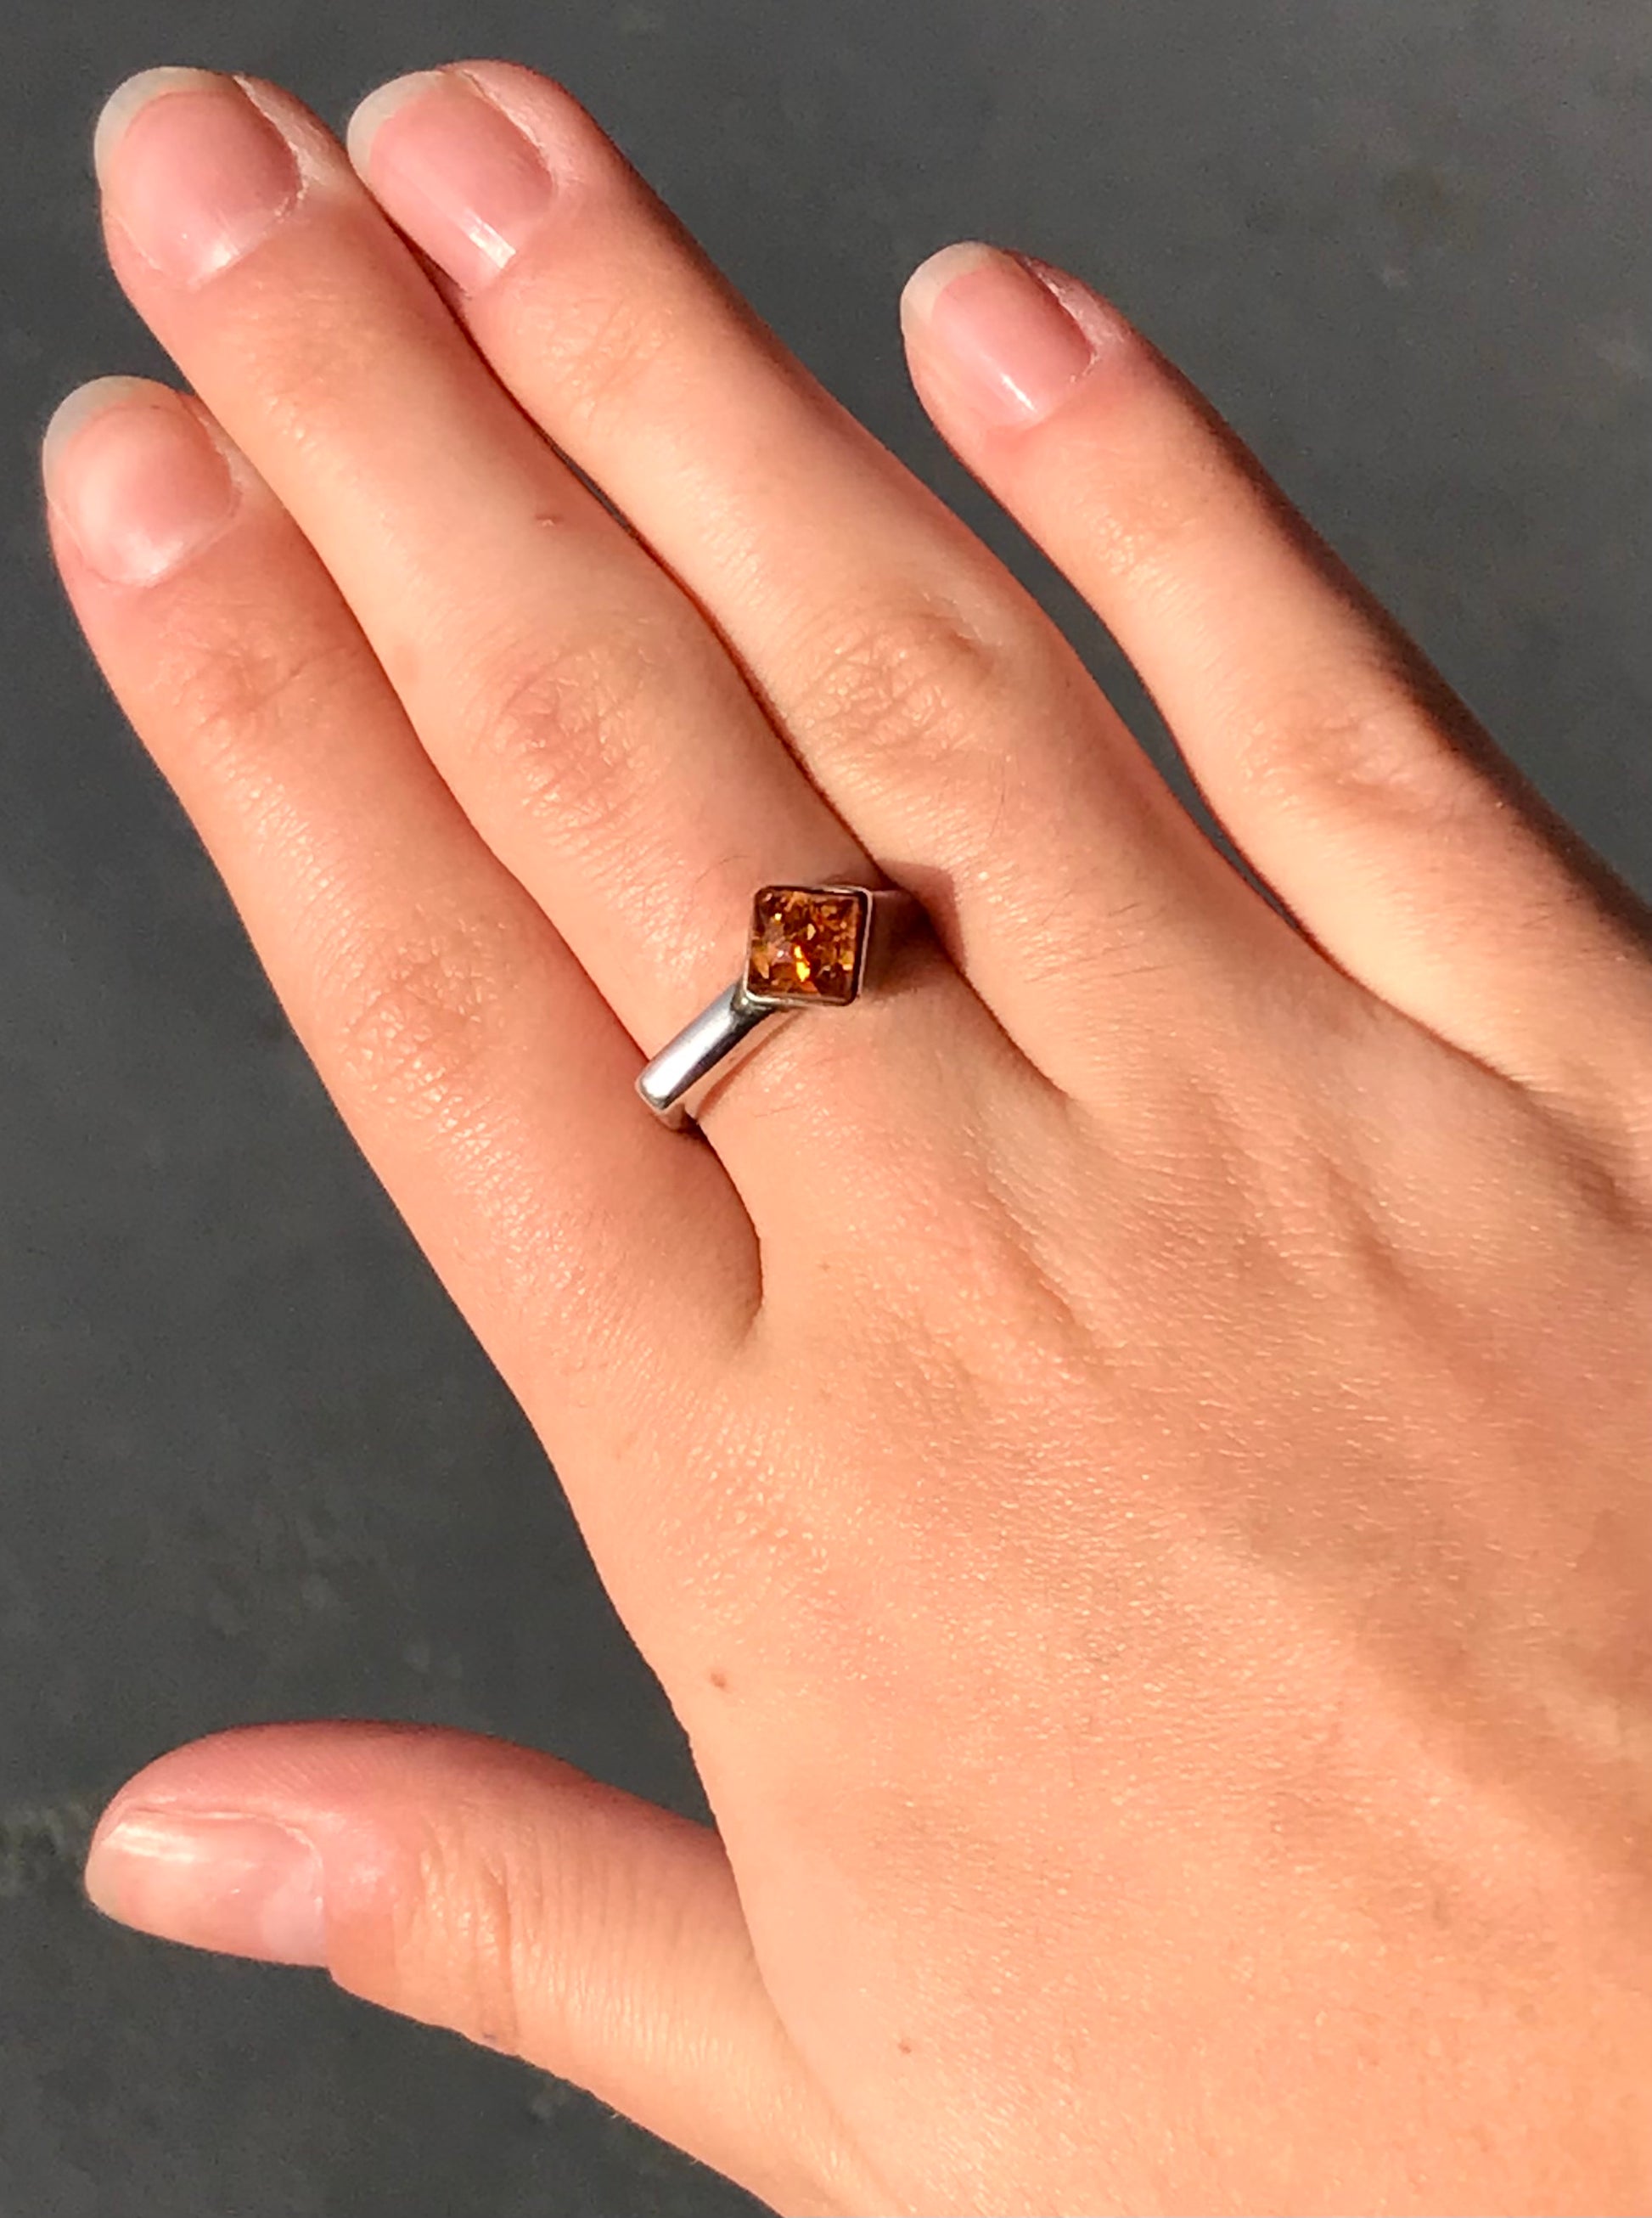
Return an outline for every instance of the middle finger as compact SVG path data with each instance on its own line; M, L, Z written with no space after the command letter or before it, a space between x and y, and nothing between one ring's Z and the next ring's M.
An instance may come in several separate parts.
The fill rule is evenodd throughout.
M384 205L449 280L458 313L503 382L565 454L596 480L721 627L755 691L827 799L926 901L954 959L1026 1055L1064 1089L1138 1106L1164 1066L1169 1038L1200 1037L1220 1012L1248 1037L1288 975L1295 994L1331 975L1198 832L1054 622L985 545L788 353L566 89L516 65L480 61L401 79L368 96L350 126L352 158ZM1179 1022L1164 1022L1165 980L1175 981Z

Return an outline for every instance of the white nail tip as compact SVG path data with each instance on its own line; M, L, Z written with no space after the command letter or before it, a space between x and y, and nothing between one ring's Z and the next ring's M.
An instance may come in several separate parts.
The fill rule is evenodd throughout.
M98 119L93 139L93 161L96 176L102 180L111 155L138 113L153 100L168 92L201 89L220 81L211 72L192 67L162 66L139 72L119 85L107 100Z
M359 103L348 122L345 144L353 167L365 176L374 139L389 116L422 90L439 82L438 71L411 72L375 89Z
M902 321L920 326L926 321L939 295L953 281L993 259L997 250L981 241L961 241L940 250L914 270L904 287L900 303Z
M135 377L112 375L92 380L71 391L61 400L46 426L42 443L42 462L49 473L52 463L65 452L82 427L109 407L131 400L157 397L157 388L150 381Z

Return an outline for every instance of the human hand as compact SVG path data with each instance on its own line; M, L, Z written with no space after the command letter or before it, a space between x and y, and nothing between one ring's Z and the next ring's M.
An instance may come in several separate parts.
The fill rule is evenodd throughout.
M1090 600L1143 674L1225 827L1299 930L1221 858L1164 788L1067 644L995 560L782 351L564 90L512 66L480 63L368 104L355 154L421 269L320 124L275 87L172 75L121 92L99 134L112 263L201 400L101 385L57 419L46 458L55 549L92 649L219 864L287 1008L358 1140L541 1434L616 1603L690 1732L719 1833L669 1818L530 1752L451 1733L331 1723L229 1732L164 1757L122 1789L98 1830L87 1883L115 1917L196 1944L326 1967L352 1991L527 2056L795 2212L1643 2211L1652 2184L1647 1397L1652 1331L1652 988L1645 918L1498 765L1465 712L1153 348L1076 280L962 247L925 266L903 303L913 375L940 431ZM934 921L884 993L777 1032L707 1106L703 1141L665 1132L632 1090L639 1064L733 975L754 886L864 879L880 864Z

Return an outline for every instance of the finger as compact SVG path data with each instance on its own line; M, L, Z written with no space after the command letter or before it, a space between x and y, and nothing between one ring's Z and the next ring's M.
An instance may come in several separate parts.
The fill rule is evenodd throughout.
M944 251L908 283L903 311L913 375L930 413L960 455L1083 592L1145 678L1217 815L1257 868L1329 955L1395 1006L1519 1080L1587 1102L1643 1090L1647 1058L1625 1049L1648 1037L1652 971L1639 959L1646 915L1523 786L1436 672L1305 524L1210 406L1116 311L1071 276L971 243Z
M71 395L48 432L43 459L53 544L68 594L104 674L211 851L285 1006L341 1111L439 1272L558 1453L564 1445L589 1452L659 1410L670 1381L703 1400L709 1371L744 1329L757 1295L750 1223L709 1151L676 1146L630 1092L637 1053L533 902L488 852L434 772L332 585L290 520L199 407L160 387L122 379Z
M139 310L294 517L337 580L449 786L496 854L540 902L634 1038L656 1049L728 983L739 963L752 889L767 880L865 879L866 855L801 775L699 611L513 407L317 121L274 87L257 87L258 106L232 80L170 71L122 89L99 127L110 260ZM990 1028L958 980L939 975L924 999L954 1032ZM910 1027L881 1040L881 1065L923 1061Z
M391 214L453 282L455 303L500 378L711 614L816 782L877 856L925 897L954 955L1015 1038L1057 1079L1094 1063L1093 1000L1074 992L1075 968L1107 977L1106 1046L1120 1050L1119 1001L1163 991L1162 973L1219 972L1228 1000L1247 991L1246 957L1265 948L1288 966L1297 951L1267 906L1215 858L1049 618L987 550L793 361L730 289L590 117L563 89L517 67L478 63L404 80L371 96L351 124L352 156ZM1145 936L1157 959L1118 961Z
M123 1787L99 1822L88 1861L85 1886L97 1907L138 1930L224 1954L326 1968L340 1986L384 2007L516 2055L584 2088L787 2211L842 2209L845 2152L763 1987L726 1856L716 1835L531 1750L472 1734L387 1725L332 1723L250 1728L211 1737L159 1758Z

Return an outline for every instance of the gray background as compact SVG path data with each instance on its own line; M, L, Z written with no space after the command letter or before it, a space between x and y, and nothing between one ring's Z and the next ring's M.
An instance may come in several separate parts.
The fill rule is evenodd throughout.
M101 96L128 70L165 59L248 69L286 80L333 121L384 76L460 54L503 53L566 77L827 382L1008 552L1152 732L1106 641L944 457L906 389L894 317L899 282L937 244L980 233L1071 263L1098 281L1210 391L1325 532L1397 609L1497 735L1611 860L1652 889L1652 627L1646 622L1652 9L1627 0L653 0L653 4L238 0L13 0L0 32L0 486L7 572L0 616L0 2218L423 2218L736 2213L740 2196L578 2095L440 2034L399 2024L303 1975L196 1957L117 1931L82 1906L77 1862L99 1800L153 1752L229 1721L369 1713L486 1727L541 1744L629 1787L693 1807L693 1781L670 1713L616 1629L535 1443L333 1120L191 835L112 708L58 598L35 514L34 441L60 391L88 374L159 366L101 266L85 147Z

